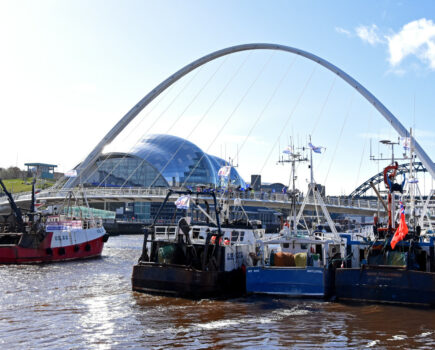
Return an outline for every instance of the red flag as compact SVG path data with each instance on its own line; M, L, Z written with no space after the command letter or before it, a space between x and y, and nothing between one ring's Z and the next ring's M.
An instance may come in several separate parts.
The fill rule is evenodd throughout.
M401 218L399 226L396 231L391 242L391 246L393 250L399 241L403 240L408 232L408 228L405 221L405 217L404 208L402 202L400 202L401 214Z

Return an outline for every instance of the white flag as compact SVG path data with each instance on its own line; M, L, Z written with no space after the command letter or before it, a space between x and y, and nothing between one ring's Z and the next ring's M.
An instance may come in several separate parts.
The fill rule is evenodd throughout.
M175 201L175 204L178 209L189 209L190 205L190 197L189 195L185 195L180 197Z
M218 172L218 176L221 177L228 177L230 175L231 167L232 166L224 166L220 168Z
M77 177L77 172L74 168L73 170L70 170L64 173L65 177Z
M411 138L409 137L401 137L401 143L404 149L405 150L409 150L411 145Z

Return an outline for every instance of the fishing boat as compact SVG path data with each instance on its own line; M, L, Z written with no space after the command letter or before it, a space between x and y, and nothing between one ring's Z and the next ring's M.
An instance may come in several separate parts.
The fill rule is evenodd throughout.
M384 181L388 194L388 204L384 203L380 195L376 192L388 213L388 221L386 225L381 225L375 217L373 227L373 239L355 240L349 235L343 233L342 237L347 240L347 252L349 257L342 268L337 268L335 274L336 295L338 300L344 300L387 303L426 305L435 306L435 237L422 238L420 226L412 226L408 229L403 205L400 201L400 225L395 222L396 216L394 216L396 196L400 196L403 184L396 183L395 180L398 164L395 162L384 169Z
M175 191L169 190L167 195L158 212L153 223L145 232L142 254L137 264L133 267L132 278L132 290L140 292L153 293L197 299L202 298L219 298L244 295L245 291L245 268L255 252L255 241L264 239L265 230L259 221L251 221L245 214L243 219L232 220L228 214L230 207L228 201L218 204L215 191L205 192ZM164 207L168 205L168 200L171 195L180 195L176 202L175 211L180 210L191 213L195 212L201 212L206 222L201 222L193 219L195 215L183 215L176 224L163 225L158 223L160 213ZM210 201L215 211L210 213Z
M44 214L35 210L35 180L32 185L32 204L28 213L23 215L22 210L15 202L11 194L7 190L4 184L0 178L0 185L7 197L13 214L0 223L0 264L11 264L44 263L98 257L102 252L104 244L108 239L101 220L94 218L81 218L66 214Z
M295 166L297 162L309 161L302 154L294 151L294 147L289 147L284 151L288 156L288 160L280 160L280 162L290 162L292 166L293 189L292 194L292 215L283 228L279 238L257 243L258 258L254 265L247 268L246 282L247 294L260 294L279 295L293 297L328 298L333 294L334 282L334 270L344 256L345 252L344 245L336 230L335 224L329 214L314 179L313 170L313 152L320 153L320 147L315 147L309 142L311 179L308 192L298 212L296 211ZM318 231L314 228L305 227L306 231L299 228L305 207L310 197L319 205L330 228L330 233ZM317 220L320 222L320 215Z

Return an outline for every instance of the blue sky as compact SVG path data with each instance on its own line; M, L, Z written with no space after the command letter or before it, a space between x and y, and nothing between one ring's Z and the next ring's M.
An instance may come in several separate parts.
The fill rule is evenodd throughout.
M431 1L103 1L0 1L0 110L2 125L0 167L39 161L58 164L61 171L67 171L81 161L120 118L137 102L164 79L191 61L218 49L243 43L260 42L278 43L311 52L338 66L365 86L407 127L415 126L417 139L431 157L435 157L435 3ZM315 158L316 180L327 185L328 194L347 193L386 164L369 162L369 142L372 137L373 151L388 152L377 144L381 138L395 139L397 135L376 111L350 87L320 66L290 54L259 51L234 55L212 62L182 79L148 106L120 136L110 149L129 150L143 134L167 132L188 138L210 154L235 157L239 147L239 171L246 180L254 173L262 173L264 181L288 183L288 168L275 165L280 152L291 136L299 145L306 144L307 134L313 134L313 143L326 147L326 153ZM308 169L304 164L299 170L298 186L305 190ZM246 136L258 117L258 122L247 140ZM433 184L427 176L425 185L428 189Z

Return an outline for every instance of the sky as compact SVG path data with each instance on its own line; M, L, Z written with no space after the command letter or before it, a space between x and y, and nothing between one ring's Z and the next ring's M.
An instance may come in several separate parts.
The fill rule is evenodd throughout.
M417 140L431 158L435 159L435 3L431 1L157 1L0 1L0 167L18 166L23 169L26 162L43 162L58 165L58 171L68 171L81 162L111 128L144 96L166 78L194 60L217 50L235 45L256 42L282 44L310 52L332 63L357 80L372 93L408 128L412 127ZM232 160L247 182L252 174L261 174L263 181L289 183L289 165L276 164L286 146L306 147L310 135L314 145L326 148L314 157L314 178L326 186L327 194L346 194L387 165L388 161L369 161L370 149L376 158L390 157L389 149L379 143L382 138L397 141L398 135L378 112L350 86L320 65L296 55L274 51L253 51L234 54L211 62L192 72L166 90L141 112L105 151L129 151L147 134L168 133L189 139L206 152ZM305 191L309 172L306 162L299 165L297 186ZM424 192L433 187L433 180L425 175L420 183ZM396 147L396 158L403 150Z

